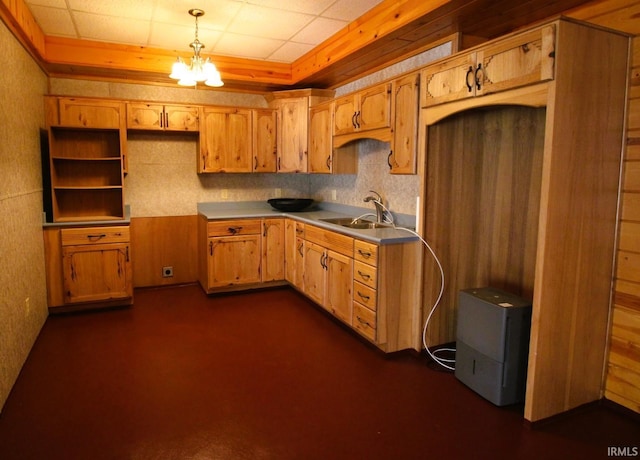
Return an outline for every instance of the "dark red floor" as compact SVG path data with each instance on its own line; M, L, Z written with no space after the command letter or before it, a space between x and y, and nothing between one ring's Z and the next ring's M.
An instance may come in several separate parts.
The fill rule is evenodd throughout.
M137 291L134 308L59 316L50 316L0 416L0 459L485 459L574 459L607 458L608 446L640 446L640 422L600 404L534 429L524 423L520 407L497 408L465 387L451 374L433 369L424 358L408 352L385 356L288 288L207 298L197 285Z

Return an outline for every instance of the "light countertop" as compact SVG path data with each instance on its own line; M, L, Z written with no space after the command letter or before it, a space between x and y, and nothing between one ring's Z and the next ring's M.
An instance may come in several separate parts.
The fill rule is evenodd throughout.
M286 217L360 239L380 244L394 244L418 240L417 236L399 227L390 227L371 229L354 229L323 221L322 219L345 217L355 218L364 214L375 213L375 210L331 203L315 203L307 210L299 212L285 212L274 209L267 202L253 201L243 201L241 202L214 202L198 203L198 213L211 220L281 217ZM411 216L394 214L394 219L411 229ZM375 220L375 216L366 216L370 220Z

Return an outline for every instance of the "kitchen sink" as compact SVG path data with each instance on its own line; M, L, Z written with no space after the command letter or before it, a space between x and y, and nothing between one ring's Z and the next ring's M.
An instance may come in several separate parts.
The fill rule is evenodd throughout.
M339 218L319 219L325 222L338 225L349 228L358 229L366 229L387 228L391 226L389 224L383 223L374 222L362 219L345 217L347 218Z

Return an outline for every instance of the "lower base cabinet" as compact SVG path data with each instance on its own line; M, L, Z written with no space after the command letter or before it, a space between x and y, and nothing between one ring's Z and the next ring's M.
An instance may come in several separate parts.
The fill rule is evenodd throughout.
M46 270L47 275L48 303L50 308L64 308L95 307L127 305L133 303L133 289L129 225L122 226L63 228L48 228L44 230Z
M283 219L256 219L210 220L200 215L198 227L199 261L199 281L204 290L209 293L243 289L254 286L258 287L268 284L284 284L284 226Z

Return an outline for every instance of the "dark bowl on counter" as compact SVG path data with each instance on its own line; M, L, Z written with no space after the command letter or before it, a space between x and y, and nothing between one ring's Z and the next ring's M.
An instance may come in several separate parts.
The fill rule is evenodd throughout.
M286 212L299 212L304 210L310 206L313 202L313 199L307 198L275 198L267 200L270 205L274 208L281 211Z

